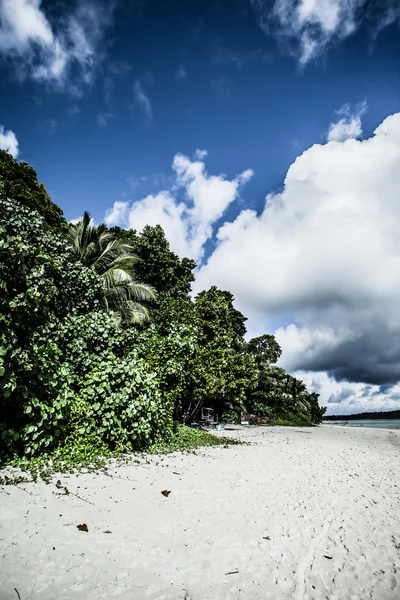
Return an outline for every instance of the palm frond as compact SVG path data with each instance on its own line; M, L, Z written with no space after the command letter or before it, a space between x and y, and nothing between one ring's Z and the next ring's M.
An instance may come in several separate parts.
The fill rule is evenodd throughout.
M104 293L104 306L119 318L121 322L140 323L150 319L149 309L141 303L156 299L156 290L151 286L137 281L135 275L135 266L140 259L134 252L134 248L124 241L115 237L105 224L91 225L91 215L86 210L79 222L70 226L68 235L73 256L83 264L93 269L101 277Z
M135 324L141 324L150 320L150 314L147 308L142 304L131 301L128 301L120 305L119 309L119 313L121 318L121 323L125 322Z

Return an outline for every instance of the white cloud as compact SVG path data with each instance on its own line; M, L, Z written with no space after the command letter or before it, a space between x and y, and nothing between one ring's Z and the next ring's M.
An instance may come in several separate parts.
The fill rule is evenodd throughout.
M296 50L300 63L304 65L322 54L332 43L345 39L354 33L360 26L364 19L374 26L376 33L399 18L399 5L397 0L382 0L374 5L366 0L275 0L271 6L270 0L250 0L259 19L260 26L268 34L272 34L285 40L294 40L296 44ZM285 42L285 48L290 46Z
M193 161L181 154L177 154L173 160L174 181L170 188L148 196L141 200L134 202L129 209L128 214L124 211L120 212L121 206L126 204L119 202L115 203L113 209L106 215L109 219L111 214L114 224L128 225L132 228L140 230L146 225L162 225L173 250L182 256L187 256L196 260L201 260L204 252L204 244L212 236L214 224L221 218L228 207L238 196L240 188L252 177L253 172L250 168L231 180L226 179L223 175L216 176L207 174L204 163L197 157L206 157L206 151L197 150Z
M264 209L260 215L251 210L243 210L233 223L222 224L217 234L218 246L197 275L196 292L214 284L231 291L236 297L238 308L250 317L249 324L253 334L266 331L266 323L290 318L289 325L277 329L276 336L283 349L283 365L291 371L298 370L328 372L338 380L381 384L400 380L400 277L400 237L397 232L400 213L400 113L388 117L375 131L371 138L360 141L353 139L322 145L316 144L299 156L289 169L282 190L267 196Z
M191 239L189 231L189 224L187 221L187 210L184 202L179 202L173 194L169 191L162 191L155 195L149 195L145 198L134 203L131 207L129 213L129 226L140 231L147 225L155 225L160 224L163 228L173 250L181 256L192 256L193 251L198 251L198 247Z
M6 150L8 152L16 159L19 153L18 142L16 136L14 132L10 130L5 130L4 126L0 124L0 149Z
M298 372L293 374L304 381L310 391L314 391L320 394L319 401L320 404L327 407L327 415L354 414L370 411L382 411L399 410L400 406L400 385L398 384L392 386L366 385L362 383L349 382L343 383L337 381L326 373Z
M343 118L335 123L331 124L327 137L328 141L335 141L342 142L347 139L354 138L358 138L362 136L362 128L361 121L360 117L356 116L350 120Z
M70 220L69 223L74 225L78 223L82 220L83 217L81 215L80 217L73 219ZM89 222L90 227L91 226L95 226L95 221L93 217L92 216Z
M18 76L23 79L27 77L56 86L60 89L68 88L76 94L80 93L80 85L91 83L97 66L102 57L101 46L105 31L111 24L115 2L105 3L95 3L90 0L77 1L75 11L62 14L51 22L45 12L41 0L0 0L0 56L15 63Z
M206 157L208 153L207 150L203 149L196 149L195 153L194 154L194 158L201 161L202 160Z
M362 127L361 118L368 108L366 102L363 102L352 110L348 104L344 105L337 113L341 118L330 125L327 137L327 141L336 141L341 142L351 138L358 138L362 136Z
M104 221L109 227L116 225L125 224L128 213L128 202L116 201L113 206L113 208L107 211L105 217Z
M137 79L134 83L134 96L135 104L143 111L145 115L147 120L151 121L153 119L153 115L151 103L148 96L142 86L141 82Z

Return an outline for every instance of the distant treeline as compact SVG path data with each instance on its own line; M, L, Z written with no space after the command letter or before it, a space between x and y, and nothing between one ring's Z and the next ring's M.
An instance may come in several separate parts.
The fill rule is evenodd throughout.
M341 420L346 421L351 420L374 419L400 419L400 410L393 410L395 411L381 412L367 412L349 415L331 415L322 417L324 420L335 421Z

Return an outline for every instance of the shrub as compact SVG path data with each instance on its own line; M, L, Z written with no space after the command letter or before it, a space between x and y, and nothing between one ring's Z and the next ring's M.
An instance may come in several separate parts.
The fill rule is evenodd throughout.
M260 403L254 403L252 407L252 412L258 416L261 417L267 417L272 418L273 416L273 409L270 407L264 404Z
M278 416L271 421L270 425L285 426L291 426L310 427L314 426L310 418L302 413L293 414L289 413L279 416Z
M232 410L225 410L222 414L219 420L222 423L226 423L235 424L240 422L240 414L238 411Z
M157 454L170 452L191 450L203 446L232 445L238 445L240 442L231 438L214 436L208 432L184 426L179 426L177 432L172 436L168 442L162 441L149 447L149 452Z

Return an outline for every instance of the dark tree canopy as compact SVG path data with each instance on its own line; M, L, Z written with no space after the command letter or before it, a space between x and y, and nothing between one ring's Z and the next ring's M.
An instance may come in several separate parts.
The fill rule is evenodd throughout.
M52 201L43 184L38 181L36 172L30 165L25 162L19 162L10 154L4 150L0 150L0 180L3 189L0 191L3 196L21 204L32 210L37 211L45 220L48 225L55 228L62 229L66 229L66 222L63 216L63 210Z
M273 335L268 334L264 334L264 335L251 339L248 344L248 351L254 356L257 361L266 361L272 364L276 363L280 357L282 353L281 348Z

